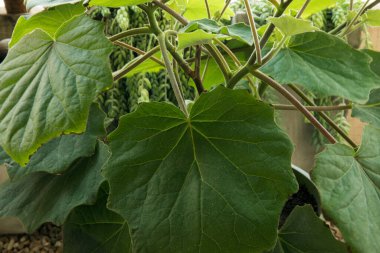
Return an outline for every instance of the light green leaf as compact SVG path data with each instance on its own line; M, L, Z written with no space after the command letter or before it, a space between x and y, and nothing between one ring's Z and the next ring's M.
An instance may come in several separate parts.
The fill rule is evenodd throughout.
M370 66L371 58L364 53L352 48L342 40L336 37L323 32L312 32L294 36L289 43L288 48L282 49L275 58L261 68L261 70L275 79L282 84L297 84L305 87L319 96L337 96L345 98L358 103L365 103L368 99L368 95L373 88L380 87L380 79L371 70Z
M105 114L99 109L97 105L93 105L90 112L90 116L87 125L87 129L85 133L81 135L64 135L52 140L41 147L31 158L29 163L23 168L16 164L8 168L8 173L11 179L15 180L29 174L36 172L44 172L54 174L60 174L64 172L80 158L88 157L94 154L98 137L105 136L104 122L105 118Z
M136 74L142 73L153 72L158 72L161 70L165 69L165 67L160 64L156 62L151 59L148 59L138 66L130 71L129 71L125 77L131 77ZM157 52L157 53L153 55L155 57L159 59L163 58L161 52Z
M272 253L307 253L311 252L316 253L346 253L348 252L343 243L335 240L328 227L315 214L313 208L309 205L304 206L296 206L280 230L278 236L278 243Z
M50 7L52 7L65 4L72 4L81 2L83 0L25 0L26 5L27 9L30 9L37 6Z
M352 112L352 116L360 119L361 121L366 122L372 124L372 125L380 128L380 89L376 89L371 92L369 101L364 105L354 105Z
M191 46L203 44L206 44L212 41L215 37L216 39L217 35L205 32L205 31L199 29L193 32L187 33L179 33L178 36L178 50L180 50Z
M273 17L272 18L268 18L268 20L276 26L281 32L284 36L291 36L307 32L312 32L320 29L314 27L312 22L308 20L304 20L296 18L291 16L285 15L282 16L277 18Z
M373 26L380 26L380 10L368 10L365 15L365 21L368 25Z
M284 132L275 124L272 108L256 100L244 90L234 91L219 86L213 91L202 95L193 105L188 119L176 106L165 103L149 103L141 105L137 111L121 118L119 127L110 137L112 156L103 173L110 183L109 208L122 215L128 222L131 229L133 252L260 252L271 247L275 243L279 218L283 205L291 193L297 191L297 184L290 168L292 149L292 145Z
M31 32L37 29L42 29L52 37L53 37L56 32L61 25L75 16L79 15L85 11L84 7L79 4L74 5L72 4L68 4L66 5L58 6L55 8L47 10L32 16L21 16L18 20L14 29L11 40L9 46L11 47L15 45L22 37Z
M168 4L171 8L180 13L182 13L185 18L189 20L197 20L202 19L208 16L206 5L204 0L171 0ZM213 0L208 2L209 7L211 16L211 18L217 16L218 18L225 5L225 0ZM233 11L229 8L227 8L223 16L226 19L230 19L234 15Z
M216 34L226 35L230 37L241 41L249 45L253 45L253 39L250 27L243 23L241 23L225 26L220 26L216 21L208 19L197 20L191 21L188 25L181 29L181 32L191 32L200 29Z
M58 30L53 38L41 30L37 30L27 35L12 48L4 62L0 66L0 133L0 146L17 162L24 166L28 161L30 156L44 143L64 133L82 133L85 129L89 111L91 104L99 92L112 84L112 73L108 61L108 57L112 49L112 45L103 34L103 25L85 16L79 16L63 24Z
M14 181L9 181L0 186L0 217L16 217L20 219L29 232L32 232L44 223L49 222L59 225L63 223L73 208L85 204L91 204L95 202L98 190L103 181L100 171L103 166L109 157L109 151L105 144L99 143L97 150L94 156L78 160L69 170L62 174L55 175L42 172L33 173Z
M367 126L364 131L363 140L361 147L357 152L350 147L341 144L329 145L325 151L318 155L315 169L313 171L312 177L317 186L320 191L322 200L322 206L327 216L331 218L341 231L346 242L351 247L353 252L376 252L380 247L380 198L380 129Z
M77 253L81 252L90 253L98 252L107 253L126 253L131 252L131 243L128 224L121 216L107 209L106 207L108 195L108 187L102 186L99 192L97 202L91 206L81 206L74 209L68 218L64 225L64 253Z
M152 0L90 0L89 5L90 6L97 6L114 7L131 6L136 5L152 2Z
M309 4L305 10L302 16L303 17L308 17L315 13L319 12L328 8L335 6L339 1L335 0L311 0ZM297 11L301 9L305 2L305 0L295 0L289 5L288 9L291 10L297 10Z

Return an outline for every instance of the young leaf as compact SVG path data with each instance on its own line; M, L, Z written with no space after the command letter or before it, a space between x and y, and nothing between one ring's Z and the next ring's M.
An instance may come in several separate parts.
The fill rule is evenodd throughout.
M58 5L68 4L72 4L81 2L83 0L25 0L25 2L27 9L30 9L37 6L49 7L60 6Z
M261 68L261 70L283 84L297 84L305 87L320 96L337 96L345 98L358 103L365 103L368 99L368 95L373 88L380 87L380 78L372 72L370 66L371 58L364 53L352 48L342 40L336 37L323 32L311 32L294 36L289 43L288 48L282 49L275 58Z
M106 187L102 186L99 192L96 203L91 206L82 206L75 208L69 216L64 225L64 247L63 251L68 253L83 252L89 253L94 252L119 253L127 253L131 252L131 241L127 222L119 215L111 211L106 208L107 200L108 196Z
M115 8L125 6L131 6L152 2L152 0L90 0L89 5L90 6L98 6L113 7Z
M200 29L216 34L220 34L229 36L232 38L236 39L249 45L253 45L253 39L251 29L247 24L241 23L225 26L220 26L216 21L208 19L201 19L199 20L191 21L188 25L180 30L182 32L191 32Z
M341 231L348 245L352 248L353 252L376 252L380 247L380 198L380 145L380 129L367 126L364 132L362 145L357 153L350 147L341 144L329 145L326 150L317 157L316 167L313 171L312 177L321 193L322 206L327 216L331 218Z
M112 50L112 44L103 36L103 25L85 16L79 16L63 24L57 31L54 38L50 37L47 33L41 30L37 30L27 35L16 44L9 52L7 57L0 67L0 133L0 146L17 162L24 166L28 161L30 156L44 143L64 133L82 133L85 129L90 107L97 94L112 83L112 73L108 61L108 56Z
M277 18L273 17L272 18L268 18L268 20L276 26L281 32L284 36L291 36L307 32L312 32L320 29L314 27L312 22L308 20L304 20L296 18L291 16L285 15L282 16Z
M368 10L365 14L365 21L368 25L373 26L380 26L380 10Z
M134 113L125 116L121 119L119 128L110 136L112 156L103 172L110 183L109 207L126 218L131 229L133 252L263 252L275 243L280 212L289 194L297 190L297 184L290 168L291 161L292 145L287 137L274 122L273 109L261 102L257 101L245 91L234 91L219 87L212 92L203 94L194 104L188 118L175 106L165 103L152 103L144 104Z
M315 13L319 12L328 8L335 6L337 2L337 0L312 0L307 7L304 12L302 16L303 17L308 17ZM289 5L288 9L291 10L297 10L297 11L301 9L305 2L305 0L295 0Z
M75 16L79 15L85 11L84 7L79 4L69 4L65 5L59 6L53 9L50 9L29 17L27 16L21 16L18 20L14 29L11 40L8 47L14 46L22 37L31 32L37 29L42 29L52 37L53 37L56 32L61 25Z
M304 206L296 206L278 233L278 240L275 249L270 252L273 253L307 253L311 252L316 253L347 253L347 249L345 248L344 244L334 239L327 225L315 215L313 208L309 205Z
M178 36L178 50L180 50L191 46L209 43L213 39L217 37L217 35L205 32L205 31L199 29L193 32L187 33L179 33Z
M105 114L100 110L98 106L94 104L91 108L89 120L88 120L86 132L80 135L64 135L52 140L41 147L31 158L30 162L23 168L16 164L8 167L8 173L11 179L14 180L18 179L26 175L36 172L44 172L52 174L62 174L79 159L84 157L88 157L94 154L98 137L105 135L104 122L105 118Z
M97 150L94 156L78 160L69 170L62 174L55 175L43 172L33 173L14 181L9 181L0 186L0 217L16 217L20 219L29 232L32 232L44 223L49 222L59 225L63 223L73 208L85 204L91 204L95 202L97 193L100 186L104 180L100 172L101 169L109 157L109 151L105 144L99 143Z

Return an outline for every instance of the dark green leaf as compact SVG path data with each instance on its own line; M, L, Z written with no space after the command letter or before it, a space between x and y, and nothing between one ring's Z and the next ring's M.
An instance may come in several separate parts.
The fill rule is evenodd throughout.
M373 88L380 87L380 79L371 71L370 66L371 58L364 53L352 48L342 40L336 37L323 32L312 32L293 36L287 48L281 50L278 55L267 64L261 68L263 72L270 75L282 84L289 84L289 83L301 85L320 96L339 96L353 101L359 103L365 103L368 99L368 95Z
M11 40L9 46L11 47L15 45L22 37L31 32L37 29L42 29L52 37L53 37L56 32L61 25L75 16L79 15L85 11L84 7L79 4L74 5L72 4L66 4L68 5L57 6L56 8L47 10L37 14L30 17L26 16L21 16L18 20L13 32Z
M275 248L272 252L275 253L310 253L308 252L317 253L348 253L343 243L336 241L331 232L326 224L316 216L312 207L308 205L302 207L298 206L294 209L283 226L280 230L278 236L278 241Z
M352 112L352 116L355 117L359 118L361 121L369 123L375 126L380 128L380 89L376 89L371 92L369 101L364 105L354 105Z
M89 111L91 104L99 92L112 83L112 75L108 60L108 56L112 49L112 44L103 36L103 25L85 16L80 16L63 24L58 30L53 38L41 30L37 30L27 35L10 50L7 57L0 67L0 133L0 144L7 153L17 162L23 165L27 163L30 155L34 153L42 144L64 133L82 133L85 129Z
M77 159L84 157L88 157L94 154L98 137L105 135L104 123L105 115L95 103L91 108L89 120L87 125L87 129L85 133L81 135L64 135L53 140L42 146L31 158L30 162L23 168L16 164L8 168L8 173L12 180L20 178L28 174L36 172L45 172L53 174L60 174L67 170Z
M355 252L377 252L380 247L380 173L380 129L367 126L364 132L362 145L357 152L350 147L341 144L329 145L326 150L317 157L316 167L313 171L312 177L320 191L322 200L322 206L327 216L331 218L341 231L346 241Z
M279 217L283 205L291 193L297 190L297 184L291 170L291 156L293 147L286 135L274 122L273 110L263 103L257 101L245 91L234 91L220 87L211 92L201 95L192 108L188 119L180 110L172 105L164 103L152 103L144 104L134 113L122 117L119 128L110 137L112 155L105 170L105 175L110 184L110 192L109 207L127 219L131 230L133 252L260 252L271 247L275 242Z
M85 204L91 204L95 202L97 193L100 186L104 180L100 172L101 169L109 157L109 151L105 144L99 143L97 150L94 156L80 159L67 170L64 174L54 175L48 173L42 172L33 173L14 181L9 181L0 186L0 217L16 217L21 220L29 232L34 232L42 223L51 222L58 225L62 224L73 208Z
M82 206L75 208L69 216L64 225L64 252L71 253L78 253L82 252L89 253L126 253L131 252L131 243L128 224L121 216L111 211L106 208L107 200L108 196L106 187L102 186L100 190L96 204L91 206Z

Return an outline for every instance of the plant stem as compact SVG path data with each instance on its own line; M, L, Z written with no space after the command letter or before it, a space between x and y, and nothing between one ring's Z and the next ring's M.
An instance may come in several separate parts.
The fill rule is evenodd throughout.
M308 120L328 139L330 143L334 144L338 142L337 141L331 134L314 116L303 104L299 101L287 90L280 84L268 76L258 70L252 70L251 73L258 78L263 81L276 90L281 94L291 103L302 113L303 113Z
M135 52L140 55L145 55L146 53L146 52L126 43L119 41L114 41L113 43L116 45L123 47ZM165 66L164 62L163 62L157 58L153 56L150 57L150 59L163 66Z
M218 18L216 18L216 21L218 21L222 18L224 14L231 2L231 0L226 0L225 4Z
M209 19L211 19L211 14L208 2L208 0L204 0L205 2L207 12L208 18Z
M312 0L306 0L302 7L301 8L298 12L296 16L296 18L301 18L302 15L311 1Z
M152 57L156 52L160 51L160 47L158 46L155 47L141 56L128 63L120 70L116 71L113 73L113 77L115 81L118 80L123 77L132 70L144 62L148 59Z
M166 68L173 91L179 106L185 115L188 116L188 113L185 101L182 94L179 84L177 81L175 73L171 62L168 54L168 50L166 45L167 41L168 41L164 32L160 28L157 22L154 12L155 8L149 6L144 8L143 9L147 15L151 28L153 32L156 36L159 44Z
M326 113L322 112L318 112L318 113L334 130L339 134L355 149L359 148L358 147L354 141L334 122ZM316 106L314 102L310 99L307 96L307 95L302 92L299 88L294 85L289 85L290 88L299 96L309 105L312 106Z
M260 66L262 63L262 59L261 48L259 38L256 27L254 19L251 8L249 2L249 0L244 0L245 6L247 13L251 29L252 36L253 36L256 54L257 62Z
M280 9L281 7L279 3L278 4L277 0L267 0L270 2L274 5L276 9Z
M359 18L365 11L367 6L368 5L370 0L367 0L363 5L359 12L355 15L355 16L349 23L342 33L342 36L344 36L348 33L350 29L355 23Z
M113 42L126 37L133 36L137 35L146 34L152 33L152 31L150 27L142 27L140 28L136 28L132 29L122 32L110 37L109 38L110 41Z
M325 111L339 111L352 109L352 106L350 105L339 105L335 106L306 106L304 107L310 111L322 112ZM275 109L280 110L284 110L291 111L298 110L295 106L291 105L275 104L272 105Z

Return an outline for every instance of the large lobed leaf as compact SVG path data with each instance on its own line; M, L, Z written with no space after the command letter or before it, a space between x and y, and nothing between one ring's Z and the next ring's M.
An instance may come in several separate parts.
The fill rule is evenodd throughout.
M52 37L54 37L54 35L63 22L65 22L78 15L82 14L85 10L83 6L79 4L69 4L65 5L59 6L42 12L32 16L22 16L19 18L13 31L12 38L9 44L10 47L14 46L22 37L29 33L37 29L42 29Z
M6 182L0 186L0 217L16 217L21 220L29 232L32 232L44 223L49 222L59 225L63 224L66 218L75 207L85 204L92 204L95 202L98 190L104 180L100 172L101 169L109 157L109 152L107 146L100 142L94 155L90 157L80 159L62 174L56 175L44 172L31 173L16 180Z
M112 44L103 36L103 25L85 16L78 16L63 24L56 32L54 38L50 37L47 33L41 30L37 30L21 39L10 51L8 56L0 67L0 133L0 146L17 162L23 165L27 163L30 155L34 153L37 149L42 144L64 133L82 133L85 129L88 115L91 104L99 92L112 83L112 73L108 61L108 56L112 50Z
M95 103L91 108L88 122L86 132L80 135L64 135L54 139L43 145L31 158L29 163L24 168L14 163L8 166L8 173L11 179L14 180L21 178L26 175L37 172L44 172L52 174L62 174L74 164L80 158L92 156L95 152L95 148L97 144L97 139L105 135L104 123L105 115Z
M29 10L30 9L37 6L50 7L52 7L67 4L72 4L77 3L83 1L81 0L25 0L26 6Z
M305 87L320 96L339 96L358 103L365 103L368 99L368 95L373 88L380 87L380 80L378 76L372 72L370 66L371 58L364 53L352 48L342 40L336 37L323 32L311 32L293 36L287 48L281 50L275 58L261 68L261 70L275 79L282 84L297 84Z
M380 149L380 129L367 126L364 132L362 145L357 152L350 147L341 144L329 145L326 150L317 157L316 167L313 171L312 177L321 193L322 206L327 216L332 219L341 231L346 241L355 252L377 252L380 247Z
M64 225L64 253L78 253L82 252L89 253L130 253L132 248L128 223L119 215L107 209L106 207L108 195L108 188L106 184L100 188L96 204L90 206L86 205L75 208L70 215Z
M272 247L275 243L280 212L288 196L297 190L297 184L291 170L292 145L286 135L277 126L274 121L273 110L263 103L257 101L245 91L234 91L221 87L209 93L204 94L194 103L188 119L177 107L164 103L155 103L143 104L136 112L121 118L120 126L110 137L112 155L104 173L110 184L109 207L127 219L131 231L133 252L261 252Z
M304 206L297 206L288 217L285 224L280 228L278 235L278 240L275 248L270 253L310 253L308 252L317 253L347 253L347 250L344 244L334 239L334 238L326 224L316 216L313 209L310 205Z

